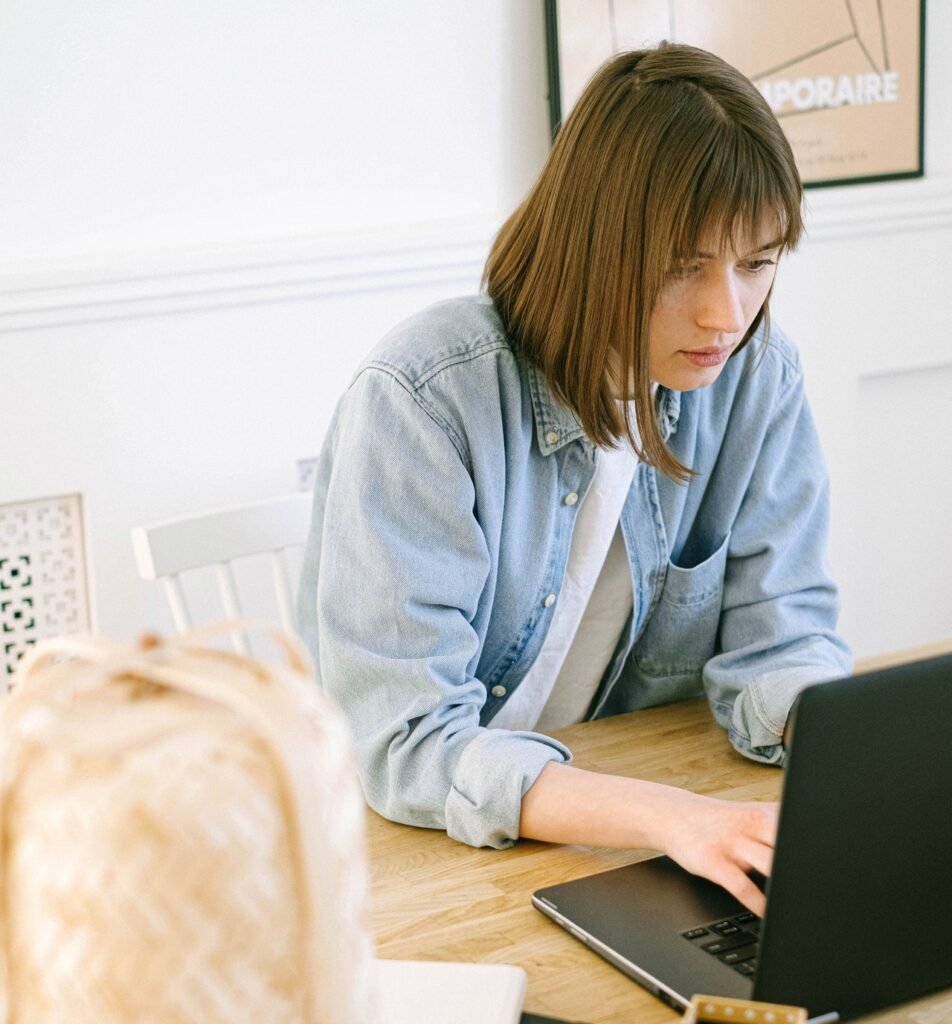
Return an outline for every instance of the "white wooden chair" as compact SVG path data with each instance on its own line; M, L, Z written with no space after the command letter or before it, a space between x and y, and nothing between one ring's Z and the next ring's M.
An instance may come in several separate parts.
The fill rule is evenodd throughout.
M162 581L176 628L181 632L193 625L180 576L185 571L209 567L214 569L223 610L228 619L243 615L234 569L234 561L261 554L269 559L279 618L284 629L294 632L294 604L286 554L288 549L302 545L306 539L310 522L312 497L302 492L246 505L178 518L132 529L132 541L139 573L143 579ZM238 653L249 654L247 638L242 634L233 634L233 643Z

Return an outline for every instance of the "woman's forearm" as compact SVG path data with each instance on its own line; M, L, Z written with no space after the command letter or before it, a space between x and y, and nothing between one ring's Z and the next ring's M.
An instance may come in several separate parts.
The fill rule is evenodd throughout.
M520 835L526 838L558 843L637 848L660 849L666 807L683 791L648 781L595 773L557 762L549 762L521 802Z
M651 849L666 853L689 871L710 879L725 888L756 914L764 914L765 896L749 876L752 871L770 875L778 812L776 803L729 801L702 796L686 790L637 779L598 774L555 762L548 763L521 801L520 836L557 843Z

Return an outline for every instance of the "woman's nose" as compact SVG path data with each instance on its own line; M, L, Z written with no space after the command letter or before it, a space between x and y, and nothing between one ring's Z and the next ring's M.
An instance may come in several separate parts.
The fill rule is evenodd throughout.
M728 334L739 333L746 325L745 315L737 282L731 277L719 277L703 285L697 298L696 317L699 326L721 333Z

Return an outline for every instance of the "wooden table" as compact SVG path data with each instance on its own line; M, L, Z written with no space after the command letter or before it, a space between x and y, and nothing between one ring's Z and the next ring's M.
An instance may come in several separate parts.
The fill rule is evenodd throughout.
M590 1024L672 1024L678 1015L530 906L530 895L535 889L652 856L651 851L554 845L524 840L508 851L473 849L448 838L444 833L394 824L368 811L368 841L372 879L372 925L378 956L386 958L509 963L523 967L528 974L527 1011ZM734 752L702 699L572 726L553 734L571 747L578 767L670 784L713 796L746 800L777 799L781 782L780 770L749 761ZM865 1018L867 1024L952 1024L952 995L950 991L899 1009ZM864 663L867 668L952 649L952 643Z

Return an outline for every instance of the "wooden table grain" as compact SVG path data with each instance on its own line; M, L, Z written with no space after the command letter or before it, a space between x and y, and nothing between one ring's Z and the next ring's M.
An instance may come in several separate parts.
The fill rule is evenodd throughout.
M448 838L445 833L395 824L368 810L367 834L371 873L371 924L378 956L385 958L439 960L518 964L528 973L527 1011L588 1024L673 1024L678 1015L534 909L529 902L533 890L653 856L652 851L555 845L523 840L510 850L473 849ZM733 751L703 698L573 726L553 734L569 746L579 767L670 784L712 796L748 800L776 800L782 783L779 769L749 761ZM952 1024L952 991L865 1019L868 1024ZM864 668L952 650L952 642L864 662Z

